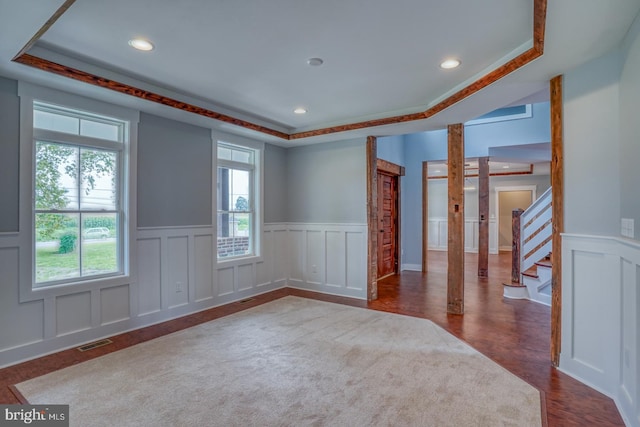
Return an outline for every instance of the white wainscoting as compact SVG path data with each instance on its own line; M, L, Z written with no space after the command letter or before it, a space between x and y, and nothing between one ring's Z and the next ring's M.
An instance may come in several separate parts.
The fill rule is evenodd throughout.
M363 224L325 224L287 223L289 248L289 264L288 285L291 287L363 299L367 298L366 272L367 254L367 226Z
M429 250L437 250L446 251L448 244L448 223L447 218L436 218L429 218L428 225L428 242ZM465 252L478 253L479 229L479 220L476 218L469 218L465 220ZM489 219L489 254L498 254L498 243L497 224L495 219Z
M263 257L254 257L216 264L214 257L215 240L212 226L140 228L132 248L137 265L133 266L130 283L94 287L88 291L70 287L69 292L23 303L19 302L20 257L28 243L17 233L0 233L0 324L8 326L0 328L0 367L6 366L105 337L157 323L286 286L288 274L287 227L283 224L267 224L263 230Z
M562 281L562 348L560 366L561 370L613 398L627 425L640 427L640 335L640 243L622 238L565 234L562 241L563 272Z
M140 228L132 248L135 253L130 283L100 286L87 291L71 287L68 293L27 302L19 303L20 255L27 242L17 233L0 233L0 323L11 327L0 328L0 367L6 366L105 337L150 325L287 286L334 294L366 299L366 279L367 227L361 224L324 224L274 223L264 225L262 239L263 256L219 262L214 259L215 237L211 226Z
M137 318L149 318L153 322L164 320L168 312L171 318L238 300L286 286L286 275L282 273L283 260L279 258L283 251L286 255L286 239L280 235L286 233L286 227L277 225L265 225L263 235L263 256L234 259L217 263L214 257L216 240L211 227L146 228L138 230L137 247L138 273L137 292L138 306Z
M26 252L25 242L13 242L4 234L0 239L0 272L2 272L0 291L0 322L3 326L0 330L0 367L7 366L106 336L110 336L131 328L131 309L130 290L132 286L128 283L115 285L111 284L96 286L89 290L70 287L68 291L24 302L19 299L20 280L30 280L27 274L20 277L19 257Z

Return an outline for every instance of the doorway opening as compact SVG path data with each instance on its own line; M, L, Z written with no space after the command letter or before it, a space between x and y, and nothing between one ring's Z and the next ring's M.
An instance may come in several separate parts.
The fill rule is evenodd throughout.
M495 233L499 251L512 251L512 232L512 211L519 208L525 210L537 199L536 189L536 185L531 186L521 186L499 187L495 187L496 195L496 210L498 222Z

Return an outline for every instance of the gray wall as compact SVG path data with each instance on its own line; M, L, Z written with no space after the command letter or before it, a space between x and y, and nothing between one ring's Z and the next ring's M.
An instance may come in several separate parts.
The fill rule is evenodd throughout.
M212 225L212 143L211 130L143 113L140 116L138 147L138 227L145 227L203 225Z
M639 195L640 177L640 168L637 164L640 160L640 120L638 120L638 112L640 108L640 63L640 25L634 25L630 38L630 42L625 52L626 56L620 80L620 139L621 213L621 217L635 219L635 239L640 241L640 199Z
M18 216L19 196L19 99L17 95L17 82L0 77L0 232L18 232L19 224Z
M265 144L264 157L264 222L269 223L286 222L287 214L287 162L286 149L269 144Z
M570 233L618 236L620 232L620 188L619 119L619 92L620 58L617 51L592 61L564 75L564 133L565 223L565 232Z
M361 139L292 148L287 150L288 214L287 221L292 222L323 223L366 223L366 141Z

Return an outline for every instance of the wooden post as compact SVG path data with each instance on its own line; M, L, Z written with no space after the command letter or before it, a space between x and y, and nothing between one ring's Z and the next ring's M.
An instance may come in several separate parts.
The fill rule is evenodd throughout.
M463 124L448 125L448 277L447 300L447 312L454 314L464 314L464 309L464 172L464 128Z
M552 270L551 327L551 341L550 345L551 357L553 366L559 366L561 346L561 320L562 298L562 259L561 234L564 230L564 214L563 203L564 197L563 164L563 81L561 75L553 78L550 82L551 137L551 174L552 196L552 252L551 256Z
M377 170L377 140L374 136L369 136L366 143L367 183L368 241L368 258L367 283L367 299L370 301L377 299L377 259L378 237L378 223Z
M520 269L521 265L520 261L521 255L521 216L524 211L523 209L517 208L512 211L512 275L511 279L512 283L520 283L520 277L521 273Z
M478 231L479 235L478 262L478 276L484 278L488 278L489 240L489 157L483 157L479 159L479 169L478 202L479 210L478 215L479 223L479 227Z
M422 272L425 273L428 271L428 162L424 161L422 165Z

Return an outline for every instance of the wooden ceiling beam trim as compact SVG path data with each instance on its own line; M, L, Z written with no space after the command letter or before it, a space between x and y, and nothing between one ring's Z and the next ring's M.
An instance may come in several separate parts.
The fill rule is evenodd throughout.
M170 98L132 86L46 60L27 53L55 22L63 14L71 7L75 0L67 0L31 39L16 56L13 61L76 80L91 84L203 116L287 140L295 140L337 133L427 119L487 87L539 57L543 54L546 20L547 0L534 0L533 21L533 47L521 54L423 112L414 113L346 124L289 134L227 115Z
M44 59L26 53L13 60L16 62L79 81L104 88L135 97L206 117L284 139L289 139L289 135L285 133L224 114L158 94L153 92L141 89L106 78L102 77Z

